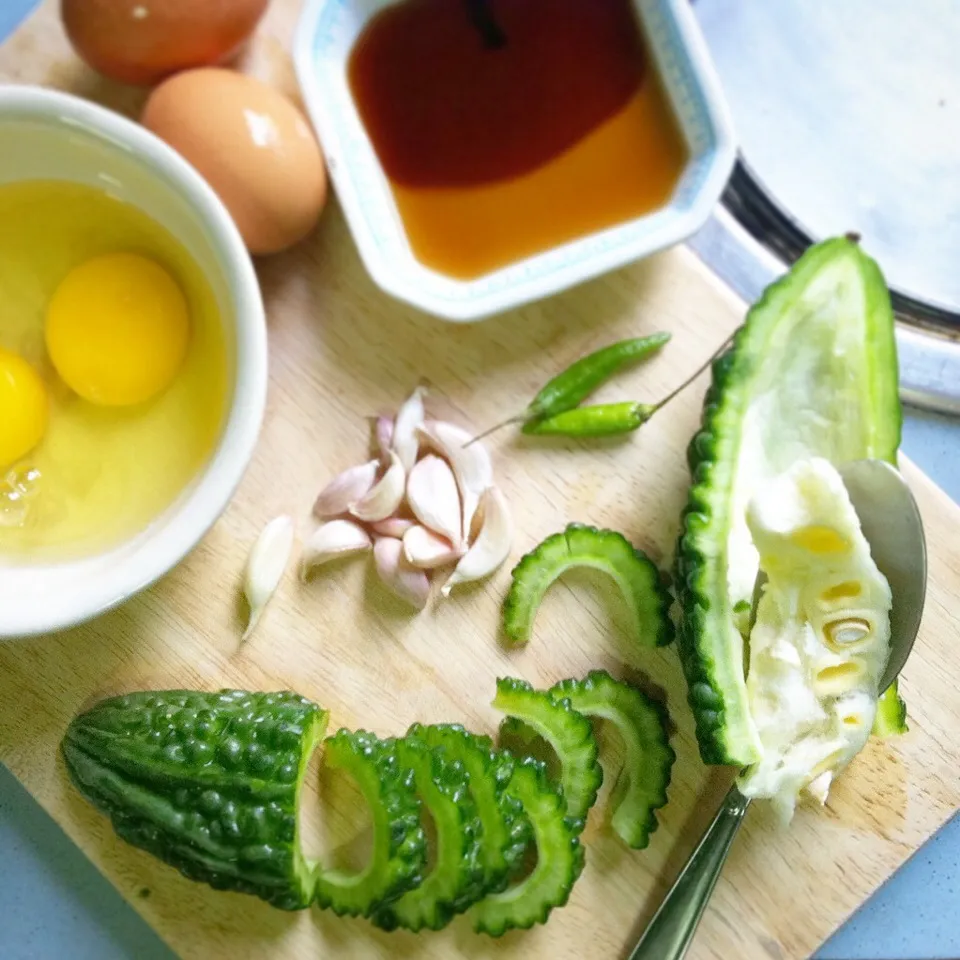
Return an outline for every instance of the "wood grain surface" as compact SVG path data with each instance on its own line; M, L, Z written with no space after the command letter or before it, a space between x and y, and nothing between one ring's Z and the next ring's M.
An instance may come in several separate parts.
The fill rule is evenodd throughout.
M184 958L302 960L323 956L612 958L624 957L716 809L731 772L700 765L675 650L638 650L626 639L623 614L601 582L572 577L549 593L528 648L507 654L497 642L498 615L510 565L492 580L412 617L380 589L363 560L344 563L303 584L288 575L253 639L240 650L238 584L248 549L263 525L280 512L295 514L304 535L313 498L330 475L366 457L368 415L395 408L421 378L431 384L433 412L479 427L519 410L547 378L590 349L619 337L667 329L675 336L662 355L605 387L601 397L653 400L697 367L742 319L743 308L687 250L678 249L582 286L565 295L474 326L450 326L389 300L367 278L335 203L313 237L293 251L258 263L269 318L271 390L258 452L231 507L191 556L153 589L82 629L0 647L0 758L166 941ZM473 935L461 919L440 935L382 934L365 923L313 910L290 916L249 898L199 887L115 838L107 822L69 787L56 748L65 726L79 707L104 692L148 686L293 688L330 708L332 724L396 735L412 721L456 721L492 733L498 719L489 704L497 675L517 675L545 685L599 666L660 688L670 706L678 759L661 827L645 853L625 851L594 811L585 834L588 864L568 904L543 927L494 941ZM960 666L957 616L960 581L960 511L910 465L906 465L928 528L931 581L922 635L903 677L912 731L896 741L872 743L835 787L825 810L804 807L786 830L760 804L752 809L691 952L697 960L780 960L808 955L960 805L960 702L954 680ZM572 519L620 529L659 561L668 562L687 485L684 448L697 423L705 377L630 439L595 443L526 441L506 430L490 439L498 477L515 510L518 529L513 558ZM77 61L65 43L52 0L0 49L0 81L40 83L77 92L134 115L144 94L98 78ZM347 845L365 832L351 792L323 777L320 798L309 795L311 845L318 851ZM285 54L298 3L275 0L244 67L295 93Z

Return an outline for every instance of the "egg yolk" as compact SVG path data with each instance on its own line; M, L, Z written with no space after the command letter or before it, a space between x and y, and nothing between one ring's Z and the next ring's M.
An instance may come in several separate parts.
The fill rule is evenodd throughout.
M141 403L159 394L173 381L185 358L190 332L188 305L179 286L166 270L152 260L129 252L97 256L71 271L58 286L48 306L45 331L47 348L53 364L63 381L82 398L99 405L123 406Z
M8 466L21 458L37 445L45 432L48 406L46 391L42 380L33 368L18 355L0 348L0 467Z

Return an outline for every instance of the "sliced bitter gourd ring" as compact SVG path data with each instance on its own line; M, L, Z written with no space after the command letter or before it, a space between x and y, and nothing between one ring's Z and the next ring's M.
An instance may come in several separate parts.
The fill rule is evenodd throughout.
M537 855L536 863L531 873L518 883L502 892L490 894L474 907L472 913L475 930L497 937L511 929L526 929L537 923L544 923L553 909L566 903L584 864L584 851L579 842L577 831L566 816L564 800L555 787L549 783L543 763L527 757L515 765L506 793L520 802L532 826Z
M496 750L490 737L470 733L461 726L452 724L415 726L409 732L432 747L443 749L447 755L461 762L469 775L469 790L474 801L481 826L482 849L480 854L485 874L483 886L487 894L504 888L513 872L517 869L532 838L529 822L525 816L521 802L506 790L517 762L508 752Z
M384 929L391 930L400 927L416 932L424 928L440 930L457 914L465 911L484 895L484 870L481 858L482 829L469 788L469 776L463 764L440 748L432 748L415 736L409 735L396 741L396 748L401 764L412 770L414 787L431 816L435 829L435 848L432 865L419 885L373 914L373 922Z
M839 238L815 245L751 308L729 351L713 363L713 383L706 395L701 428L690 444L688 458L693 480L677 551L677 587L682 613L679 643L702 756L706 763L748 765L760 759L761 746L749 712L744 670L744 640L759 560L746 525L745 512L753 493L799 460L819 455L837 465L863 457L895 461L901 424L894 326L888 291L879 269L851 238ZM893 720L899 709L895 693L883 703Z
M420 803L413 788L411 771L401 763L393 742L381 740L371 733L341 730L325 742L324 760L327 765L352 776L368 804L373 826L372 856L365 869L355 874L334 869L320 871L316 891L316 903L342 916L370 916L374 909L397 898L420 883L426 866L426 839L421 820Z
M298 808L308 760L326 728L327 712L295 693L253 693L231 689L213 693L176 690L138 692L106 700L71 721L61 745L69 776L86 799L109 815L119 837L178 869L184 876L219 889L253 894L282 909L305 909L313 898L317 873L301 854L298 832Z
M497 693L492 705L509 717L501 727L501 733L527 736L527 731L537 734L547 742L557 755L560 765L560 785L566 803L568 816L582 827L582 822L595 802L602 779L602 771L598 759L598 749L590 721L572 707L569 700L551 697L546 691L536 691L526 681L510 678L499 678L497 682Z
M665 709L632 685L614 679L605 671L593 671L583 680L564 680L549 690L551 697L567 699L575 710L585 715L606 720L617 728L624 745L623 766L610 801L613 808L610 825L626 844L635 849L645 848L658 825L655 811L665 805L675 753L669 744Z
M653 562L618 532L571 523L564 531L550 536L520 560L512 572L512 582L503 606L504 631L509 641L518 645L526 643L530 638L537 610L549 586L569 569L589 566L610 575L621 590L633 618L636 640L644 646L668 645L673 637L673 628L668 616L670 596L661 583L659 571Z

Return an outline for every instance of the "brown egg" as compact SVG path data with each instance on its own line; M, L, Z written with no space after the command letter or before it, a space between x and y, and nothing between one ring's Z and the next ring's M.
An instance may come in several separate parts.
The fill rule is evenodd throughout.
M253 78L224 69L208 68L183 72L165 81L150 94L141 119L143 124L183 155L210 183L232 215L251 254L272 253L294 244L313 228L325 203L327 188L326 172L317 142L303 114L279 92Z
M151 84L179 70L218 63L231 56L250 35L265 11L270 0L61 0L61 16L69 39L82 58L97 71L116 80L138 84Z

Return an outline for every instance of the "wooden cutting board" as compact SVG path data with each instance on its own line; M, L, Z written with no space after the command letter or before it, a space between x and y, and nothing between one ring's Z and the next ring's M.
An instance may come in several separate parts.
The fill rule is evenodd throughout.
M325 956L617 958L625 955L711 818L731 772L700 765L675 652L631 648L605 584L574 577L549 594L528 649L507 654L497 644L498 613L509 571L414 618L383 593L363 561L346 563L305 585L289 575L252 640L240 650L239 580L248 549L265 522L280 513L294 513L304 533L314 495L330 475L367 456L367 415L396 407L421 377L431 382L435 412L478 426L519 410L547 378L590 349L619 337L667 329L675 338L661 356L605 388L603 398L655 399L695 369L742 319L744 309L686 249L675 250L537 305L470 327L449 326L386 298L365 275L338 209L332 204L315 236L294 251L259 263L270 328L272 390L258 452L231 507L190 558L149 592L82 629L0 647L0 758L173 948L186 958L304 960ZM397 735L412 721L456 721L492 733L498 718L488 705L497 675L516 675L544 685L598 667L647 680L664 690L674 723L678 759L661 828L645 853L627 852L594 814L586 831L587 865L568 905L544 927L494 941L473 935L461 920L440 935L381 934L367 924L316 911L287 915L255 900L194 885L114 837L107 823L69 787L56 748L65 726L81 705L102 692L146 686L293 688L329 707L333 724ZM808 955L960 805L960 702L954 678L960 673L960 511L922 475L906 465L928 527L931 580L923 633L903 677L912 732L888 743L873 742L836 786L825 810L803 808L787 830L761 806L753 808L692 949L697 960L780 960ZM527 442L505 431L491 439L498 476L514 508L518 527L513 559L571 519L617 528L666 564L688 483L683 452L698 419L705 377L634 437L609 443ZM0 81L47 83L135 114L143 94L99 79L75 59L62 36L52 0L0 49ZM286 50L296 12L296 0L276 0L245 66L294 93ZM324 815L311 818L329 848L362 832L354 799L340 782L329 787Z

